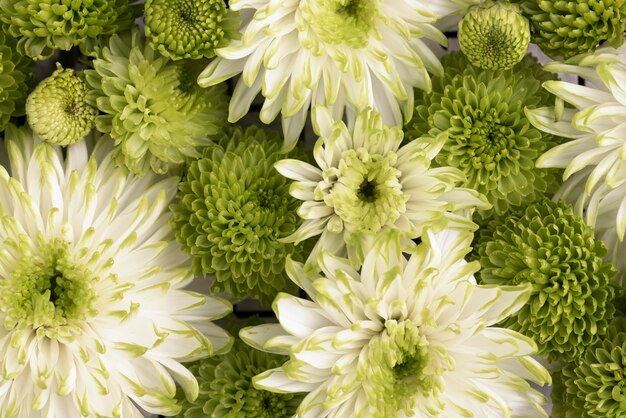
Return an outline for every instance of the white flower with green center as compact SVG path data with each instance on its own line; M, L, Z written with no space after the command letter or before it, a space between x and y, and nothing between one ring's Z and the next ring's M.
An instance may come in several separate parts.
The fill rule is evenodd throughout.
M330 108L335 119L341 119L346 108L361 110L367 107L375 108L389 125L402 125L403 118L410 119L413 108L414 88L431 90L430 74L442 74L442 67L432 47L443 53L439 45L447 45L447 38L435 27L439 20L450 15L463 13L475 0L354 0L230 0L230 8L242 12L242 37L215 51L218 57L209 64L198 80L201 86L210 86L242 73L230 102L229 121L234 122L246 115L254 98L261 92L265 100L260 116L261 122L270 123L281 112L286 150L293 146L304 126L310 106L323 105Z
M155 414L176 415L182 408L174 401L178 383L190 399L198 396L198 384L193 374L181 364L228 350L231 339L224 330L209 322L230 312L230 305L225 301L184 290L192 279L190 258L179 249L170 226L168 205L175 195L178 178L149 174L141 178L115 166L110 138L105 136L93 143L93 136L69 146L65 158L59 147L44 142L27 128L10 125L5 133L6 154L11 169L0 167L0 325L0 417L142 417L141 409Z
M408 261L401 252L399 240L390 233L382 237L368 255L360 272L353 269L349 261L324 251L319 256L322 275L313 274L298 263L288 260L287 269L292 280L308 294L310 301L283 293L274 300L273 308L280 323L246 328L239 334L247 343L263 351L289 355L289 359L283 366L266 371L253 379L256 388L277 392L308 392L295 415L299 418L348 417L448 417L547 416L541 406L547 399L531 388L526 379L541 385L551 382L549 373L530 356L538 349L532 340L516 332L493 326L521 308L528 299L531 286L477 286L472 275L479 267L477 263L466 263L463 258L469 251L473 234L447 230L436 234L428 231Z
M403 133L400 127L391 128L384 125L381 115L369 109L359 113L349 128L341 121L334 122L328 108L318 107L313 110L314 126L320 137L313 151L317 166L291 159L279 161L274 167L286 177L295 180L290 189L292 196L304 201L297 212L305 220L298 230L283 240L297 242L322 234L310 258L314 260L320 248L332 249L339 255L345 249L356 266L362 261L363 255L377 234L390 229L401 231L405 238L418 238L425 227L438 228L450 227L474 229L475 225L468 219L467 213L476 208L486 209L490 207L485 198L476 191L455 187L465 180L461 171L450 167L430 168L431 161L443 146L447 138L444 134L427 142L416 140L401 148Z
M587 82L586 86L563 81L546 81L543 86L557 97L557 107L539 108L527 112L528 118L535 127L549 133L570 139L545 153L537 162L537 166L565 168L563 185L555 197L571 202L579 215L595 228L596 236L606 244L609 250L609 258L619 270L618 280L623 283L626 269L626 64L626 49L601 48L595 54L561 63L555 62L546 65L545 70L570 74L584 78ZM564 102L571 106L564 107Z

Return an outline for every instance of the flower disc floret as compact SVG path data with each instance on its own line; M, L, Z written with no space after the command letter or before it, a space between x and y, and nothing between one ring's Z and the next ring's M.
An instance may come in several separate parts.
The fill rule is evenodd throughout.
M484 283L510 285L529 283L533 286L533 292L527 305L522 308L518 314L506 320L502 325L535 339L540 349L540 353L552 360L570 361L579 357L586 348L594 344L605 332L615 313L614 301L617 290L612 281L615 271L611 264L601 260L607 253L605 245L594 237L593 228L585 224L582 219L574 215L571 205L561 202L543 200L511 213L501 220L494 220L480 233L477 245L477 252L481 264L480 281Z
M4 33L2 24L0 27L0 131L4 131L8 124L11 116L23 116L25 112L24 104L31 85L34 79L32 70L33 62L17 50L17 43L15 39Z

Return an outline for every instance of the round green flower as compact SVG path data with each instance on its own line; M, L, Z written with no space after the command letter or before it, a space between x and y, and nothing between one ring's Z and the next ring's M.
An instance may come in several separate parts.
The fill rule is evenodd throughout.
M238 13L230 10L223 0L145 0L145 31L152 47L164 55L175 60L183 58L197 59L204 57L209 58L215 56L215 49L224 45L238 34L237 29L239 25Z
M34 132L48 142L65 146L76 142L82 139L93 129L98 112L96 108L87 103L86 98L88 87L82 72L78 73L71 69L64 69L57 63L57 70L49 77L42 81L28 97L26 104L26 111L29 124Z
M96 118L96 127L99 131L110 134L115 141L118 164L125 164L132 172L143 175L150 170L162 174L186 161L186 157L196 157L200 155L196 147L206 145L211 142L207 137L220 131L226 118L227 102L225 86L220 85L208 90L200 88L195 82L197 75L205 64L185 61L173 62L161 56L142 40L137 29L131 32L113 35L108 44L99 53L99 57L93 61L94 70L86 70L87 81L92 87L87 99L103 113Z
M518 0L525 15L529 18L532 28L532 42L537 44L545 54L553 58L568 58L583 53L592 52L600 44L607 41L614 47L620 46L623 42L623 35L626 23L626 0L565 0L555 1L533 0Z
M29 0L0 0L0 19L7 24L9 33L19 39L18 47L21 52L35 59L48 59L55 50L68 50L77 45L85 46L101 35L108 35L129 27L133 24L136 15L134 7L129 4L134 0L76 0L70 1L48 0L41 1Z
M34 79L32 71L32 61L18 52L16 48L16 40L4 33L0 24L0 131L4 131L8 124L11 116L23 116L25 113L24 104L30 85Z
M519 5L508 3L496 3L489 0L471 8L458 25L458 38L461 49L472 64L478 67L488 69L509 69L522 60L526 53L530 39L530 30L528 20L520 14Z
M607 333L598 343L586 350L583 355L569 363L555 376L552 397L554 404L552 417L557 418L620 418L626 416L626 319L618 318L610 326Z
M442 61L445 70L443 76L433 78L432 93L415 90L417 107L413 117L405 126L406 138L413 139L426 135L435 138L442 133L447 133L448 138L442 149L435 158L437 165L455 167L464 172L466 180L462 187L472 188L486 196L496 213L503 213L511 206L516 206L533 201L545 194L550 195L558 185L557 170L540 169L535 166L535 162L543 152L556 144L556 138L533 127L524 115L524 108L533 108L553 104L554 100L550 93L541 88L541 83L556 76L543 71L536 59L529 55L510 70L482 70L471 65L462 53L456 52L444 57Z
M478 233L475 248L482 267L479 277L480 282L489 284L512 285L530 283L533 287L533 292L527 304L514 316L503 322L504 326L527 335L535 340L539 348L539 353L551 360L569 360L577 358L587 347L595 343L605 332L615 313L614 300L617 290L611 279L615 273L613 266L602 259L607 253L605 245L594 237L593 228L585 224L583 220L574 215L571 204L541 200L510 214L501 220L494 220Z
M215 292L225 291L236 298L250 296L270 305L278 291L296 290L284 271L285 260L288 255L299 260L305 256L307 246L280 242L299 227L302 221L297 214L298 201L289 195L290 182L273 169L274 163L285 156L278 153L282 145L282 139L278 134L253 127L244 130L237 127L222 135L217 145L205 148L202 157L190 164L187 175L179 185L178 201L172 208L178 240L186 251L192 255L194 271L198 275L211 274L215 276L211 289Z

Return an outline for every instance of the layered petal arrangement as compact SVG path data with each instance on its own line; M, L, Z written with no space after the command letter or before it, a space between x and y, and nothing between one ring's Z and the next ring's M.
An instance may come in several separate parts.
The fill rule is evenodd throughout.
M530 286L476 286L472 275L478 268L477 263L467 263L462 259L470 249L471 234L449 230L436 234L428 231L408 261L402 253L397 238L387 234L368 255L360 272L354 269L347 259L337 257L325 251L320 253L321 275L309 274L300 263L288 262L287 268L292 280L306 292L310 300L284 294L278 295L273 307L280 323L244 328L240 334L245 341L261 350L289 355L289 361L280 367L266 371L255 378L255 387L277 392L309 392L294 416L305 418L341 417L524 416L547 416L540 405L546 400L527 383L528 379L540 385L550 381L549 373L530 356L538 349L532 340L516 332L493 326L521 308L528 299Z
M475 208L486 209L490 207L482 196L472 190L455 187L465 180L460 170L448 167L430 168L431 161L441 149L447 138L442 135L429 142L417 140L406 146L401 146L403 135L401 128L384 126L381 115L370 109L360 113L349 127L341 121L333 121L330 111L322 106L314 109L313 121L320 138L315 145L314 156L317 167L303 161L288 159L278 162L275 167L283 175L296 181L291 187L291 195L303 201L297 213L305 220L298 230L284 240L297 242L321 235L311 256L313 260L320 249L331 249L339 254L346 252L354 263L359 264L376 234L389 229L401 231L406 238L418 238L426 227L442 229L447 226L470 229L476 228L466 215Z
M0 349L2 361L0 372L0 417L143 417L140 409L157 414L173 415L181 411L174 398L177 383L192 400L199 392L197 380L181 363L229 350L231 340L227 333L209 321L229 313L231 306L223 300L184 290L192 279L189 258L175 244L173 231L168 225L170 215L167 208L176 191L177 178L148 175L141 178L115 166L111 151L111 141L105 136L90 144L83 140L67 148L65 158L59 148L43 142L26 127L18 128L10 124L4 136L9 165L0 169L0 194L2 198L0 221Z
M32 70L33 62L21 53L17 51L17 41L9 35L4 33L2 24L0 26L0 130L4 130L8 125L10 117L15 116L21 116L25 114L25 101L28 94L30 85L34 79Z
M434 26L444 17L463 12L473 0L264 0L258 1L235 0L228 2L232 10L241 11L243 22L241 29L242 38L216 50L218 56L199 77L200 86L211 86L241 73L229 107L229 122L235 122L245 115L257 94L261 92L265 100L260 116L261 122L270 123L281 113L286 150L293 146L303 128L310 106L322 105L329 107L335 119L341 119L346 108L360 110L370 107L381 113L385 122L390 125L400 125L404 118L410 118L413 107L413 88L430 90L431 84L429 74L442 74L442 68L432 48L447 44L447 38Z

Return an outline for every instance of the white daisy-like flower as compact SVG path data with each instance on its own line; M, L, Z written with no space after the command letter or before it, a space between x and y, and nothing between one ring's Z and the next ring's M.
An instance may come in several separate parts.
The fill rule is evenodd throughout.
M446 133L427 141L415 140L402 147L403 132L400 127L387 127L379 114L369 109L359 113L349 128L343 121L333 121L330 111L322 106L313 109L314 126L320 137L314 148L314 157L317 167L302 161L290 159L279 161L274 167L286 177L295 180L290 189L292 195L303 202L297 213L305 220L298 230L283 240L298 242L322 234L310 257L313 261L320 248L328 249L341 256L345 250L356 265L360 263L369 246L380 232L391 229L401 231L406 239L418 238L426 227L442 229L448 227L476 229L466 213L476 208L486 209L490 207L486 199L474 190L456 187L466 179L459 169L448 167L430 168L431 161L447 141Z
M204 87L216 84L241 73L230 103L229 122L235 122L245 115L257 94L261 92L265 99L259 118L265 123L270 123L281 112L286 149L293 146L304 126L310 105L324 105L330 108L335 119L341 119L347 106L361 110L368 106L377 109L388 125L402 125L403 117L410 119L413 108L413 88L430 90L431 84L429 73L440 74L443 70L432 47L443 51L438 45L447 45L447 38L434 26L441 18L461 13L477 0L230 0L230 9L241 11L242 16L241 39L232 41L228 46L216 50L218 58L211 62L197 80Z
M0 317L3 325L0 329L0 417L142 417L141 409L156 414L173 415L181 411L174 399L177 382L191 399L198 395L197 379L181 364L229 349L231 338L211 321L228 313L231 308L228 302L183 290L192 279L190 258L179 249L168 221L171 216L167 206L176 194L177 178L150 175L140 178L115 165L110 153L113 140L102 137L90 151L89 139L67 147L65 157L60 148L43 142L26 127L18 128L10 124L5 133L7 167L0 167Z
M368 255L360 272L354 270L348 260L334 256L326 251L320 253L321 275L313 275L300 264L290 261L286 265L291 279L307 293L311 301L281 293L272 305L280 323L246 328L239 334L247 343L260 350L289 355L289 360L281 367L269 370L253 378L255 387L276 392L308 392L296 413L296 418L351 417L476 417L547 416L541 406L547 399L531 388L526 379L541 385L550 382L550 375L531 355L538 349L532 340L516 332L492 326L521 308L529 298L530 286L477 286L472 275L479 265L463 261L472 239L471 233L447 230L436 234L428 231L408 261L402 254L398 240L386 234Z
M526 111L528 118L536 128L571 140L547 151L537 162L537 166L564 168L564 183L555 197L571 202L579 215L595 228L596 236L604 242L609 249L608 259L614 263L620 272L617 279L623 282L626 263L626 245L624 241L626 233L626 54L626 49L601 48L593 54L569 60L565 63L555 62L545 65L546 70L576 75L585 79L586 85L562 81L546 81L543 86L557 97L557 106L550 108L540 108ZM563 106L564 102L572 106Z

